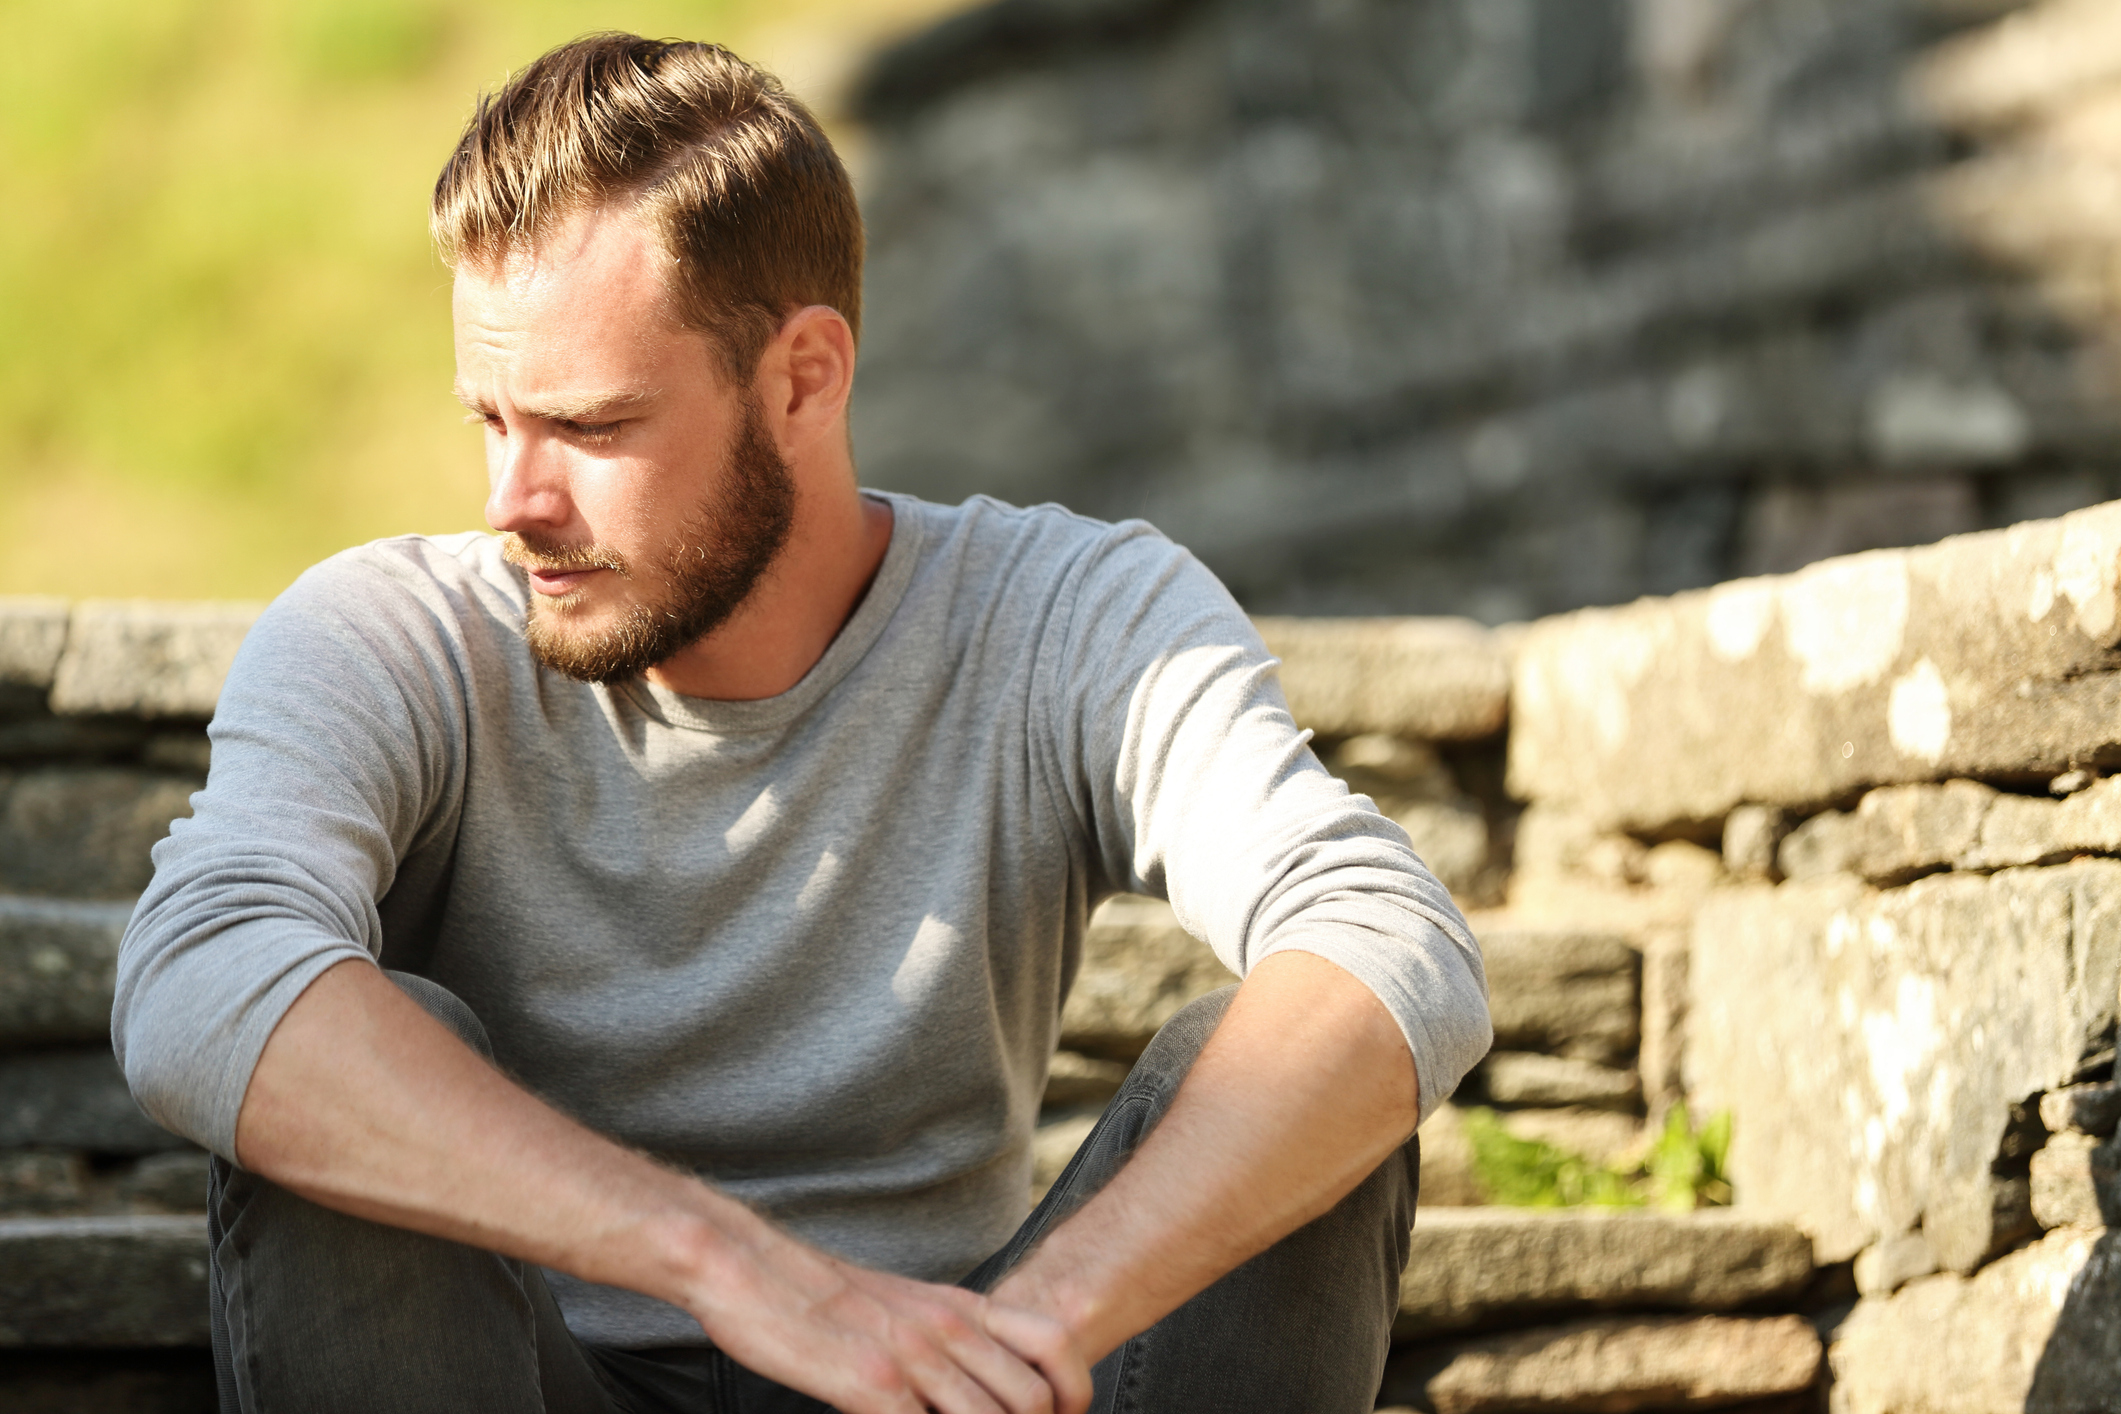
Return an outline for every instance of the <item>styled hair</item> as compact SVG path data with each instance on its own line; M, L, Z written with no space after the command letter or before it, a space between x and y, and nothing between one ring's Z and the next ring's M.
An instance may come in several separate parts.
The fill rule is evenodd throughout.
M645 221L671 260L672 315L680 325L705 333L731 378L748 384L764 349L791 311L814 303L838 310L859 338L863 232L850 180L814 116L772 77L717 45L597 32L551 50L482 99L435 183L430 228L446 260L484 265L536 247L557 226L583 211L615 207Z

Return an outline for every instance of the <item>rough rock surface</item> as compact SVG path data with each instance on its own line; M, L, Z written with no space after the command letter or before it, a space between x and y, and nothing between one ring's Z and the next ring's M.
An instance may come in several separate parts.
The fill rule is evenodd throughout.
M49 688L67 636L69 606L65 599L36 596L0 597L0 684L43 690Z
M2059 800L1999 792L1976 782L1960 780L1941 784L1881 787L1866 794L1853 812L1825 812L1805 822L1784 840L1779 857L1780 871L1792 880L1845 871L1887 886L1942 869L1984 870L2062 860L2083 854L2121 854L2121 778L2109 778Z
M106 1155L140 1155L188 1147L186 1142L154 1124L137 1107L107 1043L101 1048L0 1055L0 1148L34 1147L79 1150Z
M1510 665L1497 634L1471 620L1440 618L1306 619L1269 617L1255 621L1269 649L1283 661L1282 682L1296 723L1329 737L1373 732L1430 741L1476 740L1500 732L1507 715Z
M1805 1235L1787 1224L1728 1209L1676 1214L1585 1209L1425 1208L1415 1225L1394 1337L1404 1339L1503 1322L1524 1324L1558 1313L1591 1309L1686 1309L1718 1312L1796 1292L1812 1274L1812 1248Z
M1746 1205L1798 1222L1815 1236L1823 1262L1845 1260L1881 1238L1921 1227L1945 1267L1965 1272L1986 1258L1997 1239L1998 1208L1990 1171L2016 1102L2067 1083L2113 1021L2121 958L2121 862L2099 860L1986 875L1943 874L1880 893L1846 876L1773 888L1723 890L1700 909L1693 932L1688 1062L1692 1095L1704 1113L1729 1108L1735 1117L1731 1175Z
M1503 913L1469 918L1481 948L1490 992L1490 1008L1498 1049L1542 1052L1611 1064L1633 1053L1640 1041L1638 1013L1640 954L1618 935L1590 930L1544 927L1518 922Z
M57 662L50 699L53 710L68 715L124 714L148 718L209 718L236 652L262 606L238 603L175 603L90 600L74 605L64 651Z
M22 898L0 895L0 1047L79 1042L108 1042L117 950L132 905Z
M2053 1136L2046 1146L2032 1156L2030 1168L2030 1207L2040 1227L2104 1227L2121 1222L2121 1148L2086 1135L2066 1131Z
M22 1348L191 1346L207 1344L207 1256L205 1219L198 1216L0 1219L0 1323L0 1347Z
M2103 1230L2062 1229L1983 1268L1970 1279L1947 1273L1916 1280L1887 1299L1862 1301L1835 1333L1830 1350L1836 1414L1981 1414L1985 1411L2025 1410L2046 1414L2110 1408L2112 1392L2121 1388L2121 1247Z
M0 772L0 889L65 897L116 898L137 896L153 874L149 851L168 831L171 821L190 814L190 796L201 784L199 777L110 766L46 766L19 772Z
M1073 1052L1061 1051L1054 1056L1049 1066L1042 1107L1048 1109L1105 1103L1114 1095L1127 1076L1128 1067L1122 1063L1083 1056Z
M2051 1092L2042 1097L2039 1108L2042 1123L2051 1131L2069 1131L2102 1136L2114 1133L2121 1120L2121 1084L2105 1082L2069 1087Z
M1641 1088L1635 1072L1577 1059L1536 1053L1499 1051L1491 1053L1469 1078L1475 1091L1496 1104L1545 1107L1582 1106L1626 1111L1640 1108Z
M0 1216L74 1211L85 1205L89 1194L87 1165L81 1155L35 1150L0 1152ZM8 1102L0 1097L0 1107Z
M1132 1061L1169 1017L1194 998L1237 981L1205 945L1184 932L1167 903L1131 896L1109 900L1094 916L1084 939L1082 964L1065 1003L1061 1020L1061 1046L1096 1057Z
M1387 1368L1381 1401L1435 1410L1435 1414L1524 1414L1592 1410L1607 1414L1716 1407L1770 1398L1808 1389L1818 1376L1822 1353L1820 1338L1804 1317L1786 1315L1763 1318L1719 1317L1609 1317L1404 1351Z
M1513 791L1619 828L1654 829L1676 822L1717 820L1738 804L1801 806L1844 798L1868 786L1952 778L2058 772L2121 752L2121 679L2111 655L2121 643L2121 505L2107 505L1911 550L1881 551L1821 562L1793 575L1738 581L1707 590L1544 620L1525 631L1516 651L1509 771Z

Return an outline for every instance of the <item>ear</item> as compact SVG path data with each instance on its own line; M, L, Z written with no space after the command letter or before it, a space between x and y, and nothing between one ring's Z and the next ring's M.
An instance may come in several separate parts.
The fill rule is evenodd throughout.
M833 436L842 440L856 357L853 334L843 315L826 305L805 306L790 315L762 355L754 390L784 456L794 457L822 437Z

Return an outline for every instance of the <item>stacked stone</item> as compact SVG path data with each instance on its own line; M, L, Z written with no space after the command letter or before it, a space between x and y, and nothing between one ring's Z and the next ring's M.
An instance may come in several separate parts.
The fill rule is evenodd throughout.
M2101 506L2049 522L1817 564L1798 574L1542 621L1523 635L1515 662L1509 780L1526 805L1514 906L1633 907L1679 920L1685 936L1685 1093L1696 1109L1733 1111L1732 1181L1748 1210L1801 1225L1825 1265L1848 1263L1860 1302L1828 1332L1837 1411L1899 1411L2098 1407L2121 1381L2121 1263L2106 1229L2115 1205L2113 1051L2121 991L2121 798L2103 772L2121 760L2121 506ZM1720 845L1719 875L1683 888L1649 876L1658 852Z
M207 1408L212 1388L204 1364L206 1155L147 1120L133 1103L110 1049L110 1015L118 943L135 898L151 875L150 850L204 780L209 746L203 728L232 655L256 610L241 606L180 606L0 599L0 1273L0 1403L16 1408ZM131 1351L125 1358L61 1354L105 1347Z
M910 40L875 64L854 104L869 126L870 297L856 430L866 470L881 483L951 499L975 491L1150 519L1191 547L1262 611L1463 613L1492 622L1628 599L2068 510L2117 494L2112 250L2121 38L2102 0L1337 0L999 0Z

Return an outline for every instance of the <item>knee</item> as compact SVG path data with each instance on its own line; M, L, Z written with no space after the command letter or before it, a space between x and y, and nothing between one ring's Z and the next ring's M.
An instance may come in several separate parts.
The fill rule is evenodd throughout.
M1130 1072L1129 1087L1137 1090L1146 1085L1162 1090L1166 1100L1184 1078L1225 1015L1238 989L1233 984L1202 996L1184 1006L1160 1028Z
M405 972L386 970L385 975L409 997L486 1059L493 1060L492 1046L483 1025L465 1002L447 989L429 979Z

